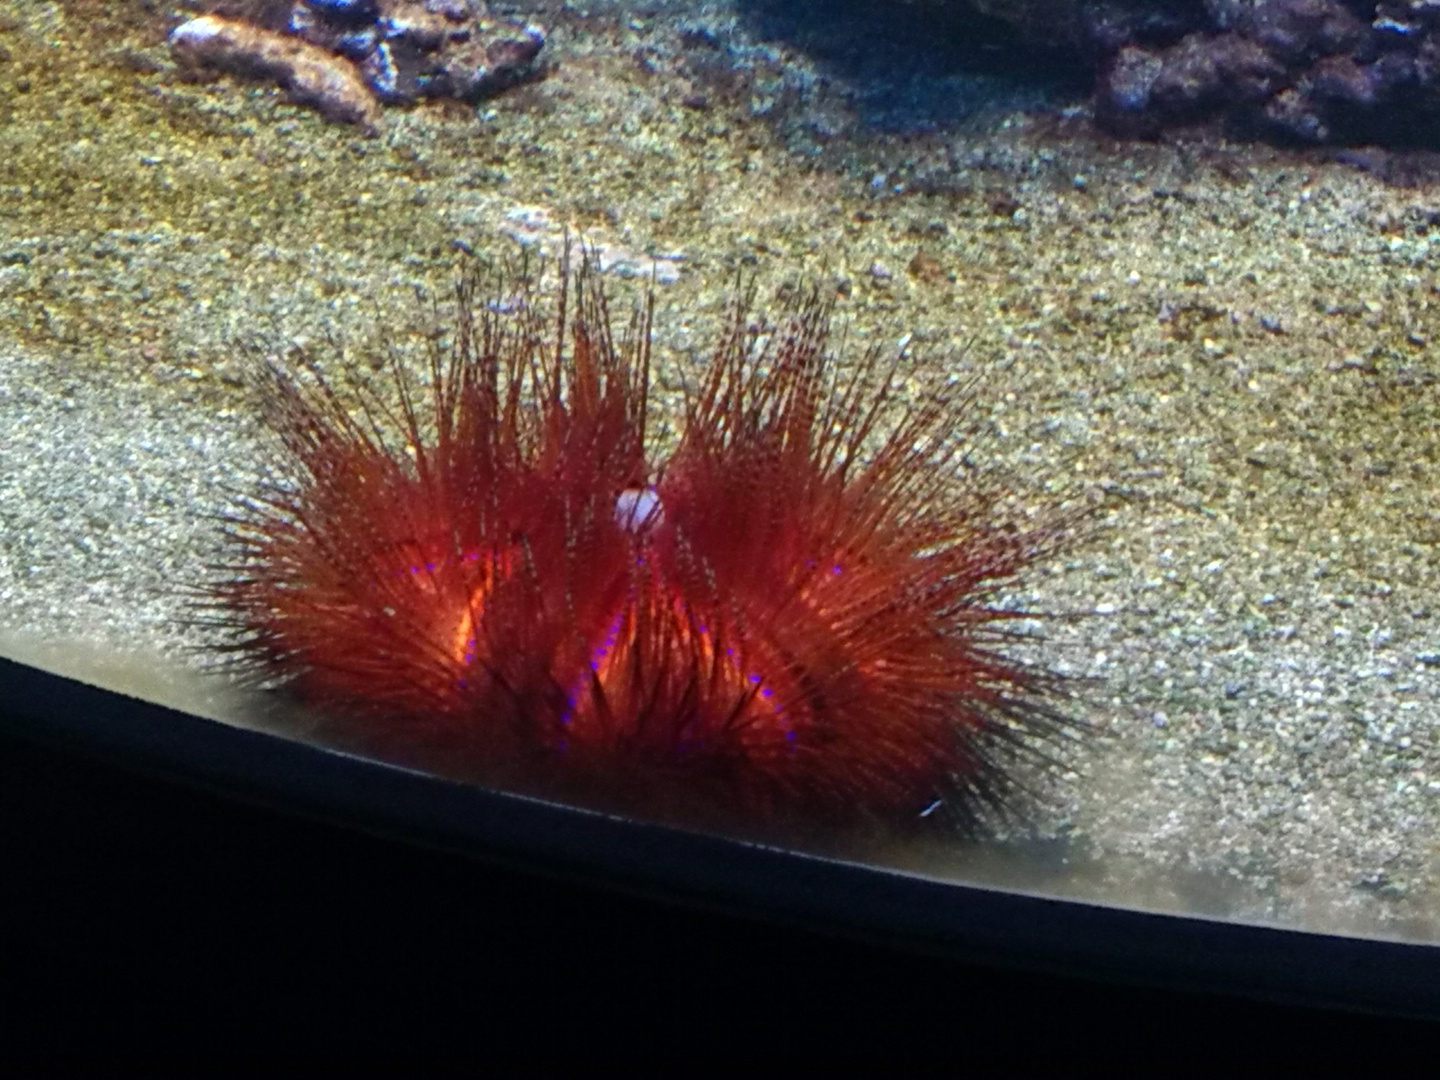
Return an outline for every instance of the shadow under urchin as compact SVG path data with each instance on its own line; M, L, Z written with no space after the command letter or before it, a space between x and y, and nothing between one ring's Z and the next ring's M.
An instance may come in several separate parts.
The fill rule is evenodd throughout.
M1078 517L1058 506L1037 525L1007 505L1002 484L968 461L974 403L966 387L873 351L843 370L828 347L832 303L816 289L800 292L772 323L753 315L753 290L734 301L708 365L687 393L678 439L663 456L648 438L652 296L617 331L591 261L470 267L457 285L452 314L439 319L418 372L397 353L372 356L370 367L341 354L256 362L266 423L276 440L275 479L237 497L223 520L228 553L205 586L202 618L246 677L291 695L320 716L323 740L443 775L648 818L773 835L832 828L958 825L973 833L1022 813L1032 796L1020 780L1081 725L1064 707L1068 689L1054 673L1014 658L1018 621L1035 617L997 602L1029 565L1056 552ZM922 392L898 395L899 376L922 377Z

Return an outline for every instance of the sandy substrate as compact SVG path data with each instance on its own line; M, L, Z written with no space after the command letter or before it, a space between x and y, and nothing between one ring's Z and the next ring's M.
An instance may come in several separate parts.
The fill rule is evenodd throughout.
M863 120L866 87L721 7L670 6L642 19L614 9L526 9L551 28L549 78L481 106L387 111L376 139L289 105L275 88L225 79L201 86L176 79L162 42L172 14L139 4L0 2L0 649L120 682L164 659L183 674L143 690L214 714L220 692L182 673L203 667L176 583L196 579L216 550L209 514L254 480L264 455L237 345L402 335L419 291L443 296L462 252L557 246L567 227L603 247L620 305L637 276L658 278L656 338L662 388L691 374L741 270L765 293L798 278L834 282L852 343L905 341L926 364L983 371L987 451L1042 495L1048 483L1102 493L1101 528L1068 558L1036 570L1021 601L1093 617L1049 625L1048 663L1091 678L1083 709L1096 730L1075 751L1033 839L891 852L900 865L1124 902L1340 930L1440 939L1440 390L1437 187L1388 188L1373 174L1314 156L1201 138L1141 146L1096 139L1077 103L985 82L970 113L929 132L881 132Z

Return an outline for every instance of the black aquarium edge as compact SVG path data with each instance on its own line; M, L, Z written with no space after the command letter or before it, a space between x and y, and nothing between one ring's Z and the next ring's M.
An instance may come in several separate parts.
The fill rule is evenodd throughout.
M113 1045L159 1052L230 1034L256 1052L278 1033L365 1047L414 1025L439 1040L410 1050L454 1048L483 1030L493 1053L505 1040L512 1013L546 1015L550 1034L537 1051L570 1049L603 1016L612 1035L662 1022L671 1041L708 1040L732 1009L750 1023L837 1049L891 1009L904 1013L909 1045L1017 1017L1046 1030L1092 1028L1095 1016L1112 1013L1135 1046L1140 1022L1171 1025L1175 1036L1243 1020L1323 1035L1357 1024L1440 1020L1440 948L1152 913L961 885L615 818L481 789L206 720L0 659L0 750L3 754L3 1007L0 1052L68 1053L65 1032L75 1025ZM759 1052L742 1030L714 1050L718 1054ZM623 1045L640 1054L660 1046L654 1033Z

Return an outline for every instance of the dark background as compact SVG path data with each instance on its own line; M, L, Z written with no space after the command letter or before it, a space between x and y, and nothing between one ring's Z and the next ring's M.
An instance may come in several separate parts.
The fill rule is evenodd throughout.
M1434 1045L1436 1029L1416 1022L994 968L606 891L282 814L7 736L0 738L0 952L3 1004L0 1056L21 1060L188 1058L207 1062L269 1059L282 1055L529 1064L557 1061L866 1061L882 1067L922 1057L958 1069L985 1061L1182 1060L1223 1056L1285 1060L1364 1052L1368 1062Z

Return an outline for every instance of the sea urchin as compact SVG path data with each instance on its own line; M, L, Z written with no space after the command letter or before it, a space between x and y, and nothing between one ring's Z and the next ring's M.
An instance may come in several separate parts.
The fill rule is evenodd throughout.
M368 384L353 365L328 378L313 364L265 366L268 423L284 446L283 478L242 499L226 520L232 555L208 592L239 656L383 755L496 784L671 818L824 823L915 820L939 807L971 824L1011 805L1014 763L1064 727L1051 677L1017 662L1004 648L1016 612L996 606L997 592L1064 535L1060 524L1023 528L965 462L968 397L951 383L932 386L908 407L891 391L896 372L873 353L842 378L827 345L830 306L814 291L792 304L779 324L758 327L738 302L663 462L648 457L650 305L617 338L592 268L560 269L557 301L546 317L531 276L508 274L492 294L474 271L459 285L453 324L431 344L428 374L416 377L396 358Z

